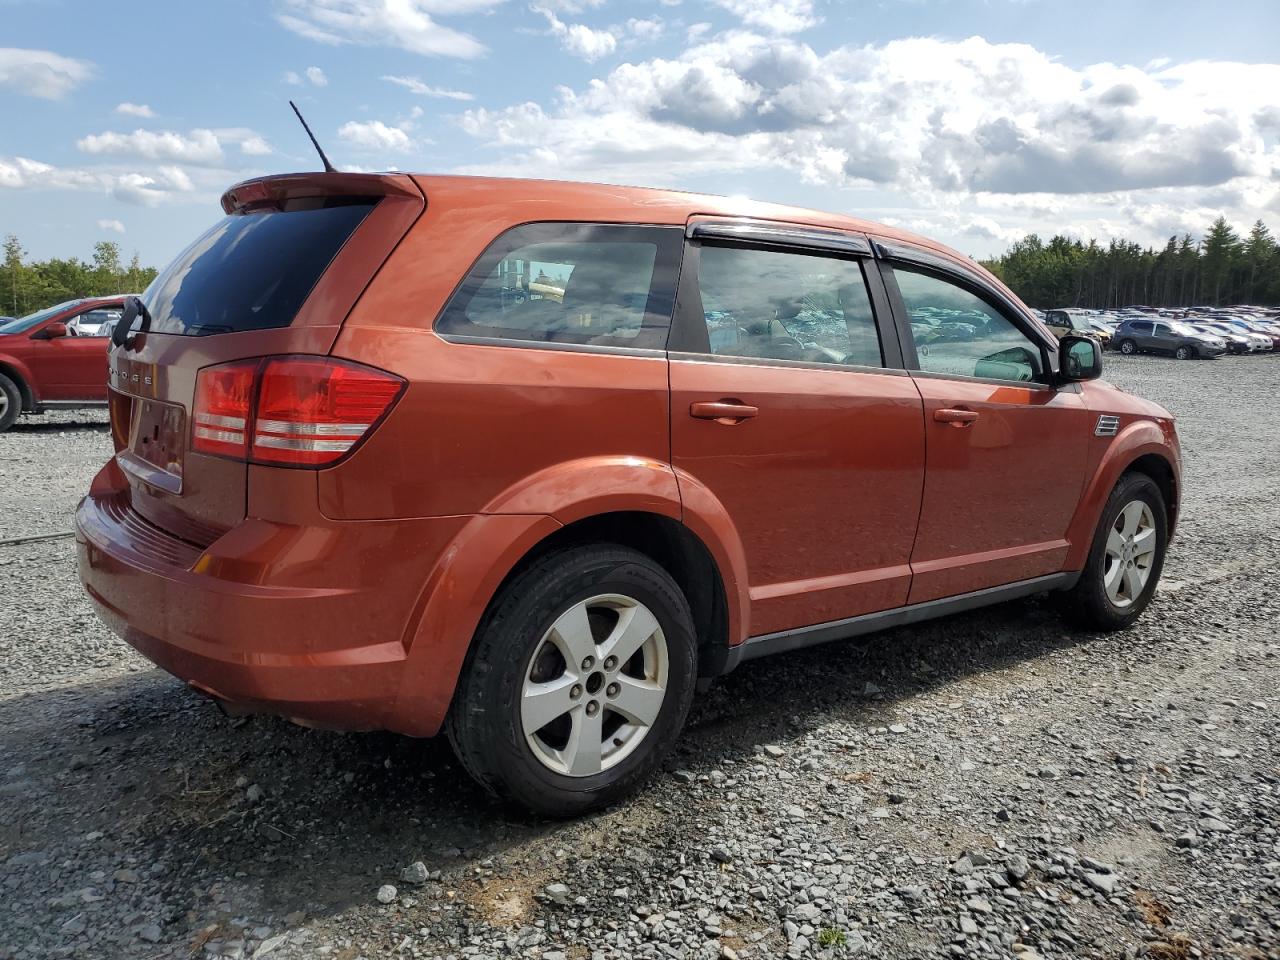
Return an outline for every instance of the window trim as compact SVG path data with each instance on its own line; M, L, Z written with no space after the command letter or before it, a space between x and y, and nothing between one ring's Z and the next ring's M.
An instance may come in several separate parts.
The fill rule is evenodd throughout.
M683 269L684 249L680 225L626 222L546 220L524 222L508 226L489 241L463 274L431 324L430 331L449 343L549 349L566 349L576 352L663 355L671 331ZM442 330L441 325L456 311L463 311L499 262L520 246L544 242L588 242L563 235L541 239L525 240L516 236L522 232L540 229L582 231L602 229L617 233L643 231L645 238L636 237L638 242L656 242L654 267L640 331L632 341L609 337L611 342L584 343L570 340L541 340L517 336L513 330L505 334L486 335ZM654 282L664 270L675 278L669 293ZM663 317L666 322L647 324L650 319ZM652 331L651 342L643 342L646 331ZM666 237L653 238L652 231L661 231ZM461 299L474 282L469 296Z
M686 239L732 241L793 250L800 248L820 251L869 256L873 253L870 241L864 236L825 229L771 221L743 220L713 220L690 221L686 229Z
M877 264L892 305L906 366L913 374L931 378L1020 386L1032 389L1053 390L1058 388L1057 338L1014 307L1009 300L975 274L954 266L942 258L913 248L895 246L891 248L876 240ZM910 316L894 273L894 265L951 283L979 298L1008 321L1034 345L1039 345L1045 379L1024 381L961 375L924 370L921 366L910 324Z
M790 242L790 238L805 231L789 231L783 223L771 231L769 239L763 240L755 231L740 231L724 236L695 235L694 229L702 222L689 225L673 320L667 350L672 359L735 363L751 366L772 366L860 373L885 373L906 372L888 297L867 243L866 253L857 253L849 248L821 248ZM762 250L770 252L838 260L857 264L866 285L882 357L882 366L827 363L810 361L718 355L711 352L699 283L701 251L704 246Z

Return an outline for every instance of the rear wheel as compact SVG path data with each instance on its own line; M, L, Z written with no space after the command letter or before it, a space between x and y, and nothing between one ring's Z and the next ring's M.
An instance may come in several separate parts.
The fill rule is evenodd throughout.
M1175 352L1175 357L1180 360L1188 360L1197 358L1197 353L1194 348L1186 345L1182 345L1177 348Z
M7 376L0 374L0 433L8 430L17 419L21 411L22 401L21 393L16 383Z
M1159 486L1146 474L1126 473L1117 484L1103 510L1086 566L1077 584L1063 597L1067 612L1078 624L1087 628L1109 631L1126 628L1138 619L1153 595L1163 567L1168 536L1166 505Z
M1134 355L1137 351L1137 345L1133 340L1125 339L1120 341L1118 348L1121 353L1127 355Z
M492 793L545 815L572 816L617 800L639 786L660 763L684 724L696 681L696 644L687 600L666 571L645 555L622 546L597 544L558 551L538 560L503 589L481 625L459 684L448 722L449 737L464 768Z

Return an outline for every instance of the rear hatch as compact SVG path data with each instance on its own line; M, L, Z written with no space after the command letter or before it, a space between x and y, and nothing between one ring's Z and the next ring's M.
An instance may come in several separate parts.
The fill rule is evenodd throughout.
M247 463L191 450L192 411L198 371L220 363L281 354L328 354L351 307L426 205L421 191L408 176L328 173L273 177L244 182L230 189L221 200L226 216L179 255L148 288L142 297L151 318L149 330L109 352L110 410L117 462L128 479L131 508L151 523L202 548L246 517Z

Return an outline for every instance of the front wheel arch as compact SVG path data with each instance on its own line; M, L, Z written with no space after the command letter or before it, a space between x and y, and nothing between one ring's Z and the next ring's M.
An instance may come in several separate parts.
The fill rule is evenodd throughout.
M0 374L6 377L16 385L21 396L21 407L23 412L34 412L37 403L35 395L21 371L10 363L0 361Z

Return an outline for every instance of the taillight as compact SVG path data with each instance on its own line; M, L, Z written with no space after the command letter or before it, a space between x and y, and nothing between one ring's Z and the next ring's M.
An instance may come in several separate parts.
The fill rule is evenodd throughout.
M251 416L255 379L260 363L257 359L231 363L201 370L197 378L193 418L193 450L237 458L247 457L248 426Z
M284 356L219 365L199 371L194 409L193 449L263 464L315 467L333 464L354 450L392 406L404 388L404 381L389 373L352 362L320 357Z

